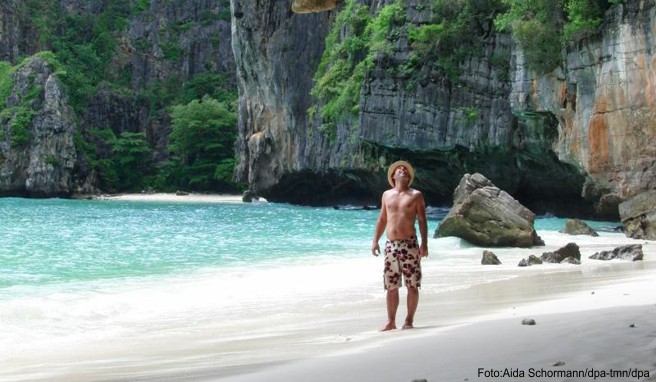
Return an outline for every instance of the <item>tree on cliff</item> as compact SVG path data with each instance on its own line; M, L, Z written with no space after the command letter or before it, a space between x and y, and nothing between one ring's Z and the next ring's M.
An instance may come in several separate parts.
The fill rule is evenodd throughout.
M152 160L152 150L148 145L144 132L123 132L118 138L111 140L113 152L114 166L118 181L114 189L140 190L147 185L148 177L153 171Z
M236 187L232 181L232 174L235 164L234 152L233 147L237 134L236 127L237 118L234 106L225 102L220 102L206 95L200 100L193 100L187 104L174 106L171 113L172 121L172 129L169 148L171 154L171 158L165 170L166 182L179 188L199 190L210 190L233 191Z

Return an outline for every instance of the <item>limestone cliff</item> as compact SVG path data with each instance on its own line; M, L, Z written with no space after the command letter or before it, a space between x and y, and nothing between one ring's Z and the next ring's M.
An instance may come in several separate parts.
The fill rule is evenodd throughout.
M612 7L605 17L600 36L565 48L561 68L543 76L528 70L523 53L508 35L499 34L490 28L471 31L477 33L484 54L460 62L458 79L450 82L427 66L421 82L388 69L391 62L408 61L408 37L399 36L392 54L369 71L362 86L358 117L337 124L334 136L323 135L320 121L309 120L304 110L312 103L309 90L327 28L344 4L326 13L293 14L280 2L264 2L267 12L245 13L233 22L233 45L240 84L240 166L236 176L248 181L253 190L274 200L299 200L305 202L352 196L373 202L385 187L383 172L387 163L399 158L411 160L417 168L417 187L424 191L430 204L448 204L455 185L465 172L480 172L537 212L549 211L617 218L617 204L629 196L654 187L655 152L652 143L656 132L655 116L654 57L655 6L653 1L632 0ZM408 21L419 25L427 20L431 12L418 1L405 1ZM245 9L263 8L263 1L233 0L233 7ZM374 15L392 1L363 1Z
M84 150L91 151L96 162L110 159L110 145L93 134L99 131L109 131L117 137L124 132L144 132L153 151L153 161L160 163L168 157L168 135L171 130L167 109L174 93L188 81L203 73L224 73L229 86L236 88L230 26L230 0L152 0L143 2L91 0L64 0L53 2L28 2L24 0L3 0L0 4L0 60L19 68L3 86L2 96L9 94L6 104L0 106L0 195L17 195L43 197L70 196L77 192L89 193L98 191L103 186ZM96 49L90 36L94 31L84 28L90 20L105 23L112 19L116 23L111 27L104 25L107 33L100 37L113 39L104 46L108 52L97 52L108 58L99 62L78 60L81 64L103 66L101 77L75 106L69 90L59 81L67 73L59 73L39 56L40 52L82 45L80 52ZM66 23L61 20L71 20L88 41L76 41L74 36L66 35ZM72 72L67 75L82 77L87 73ZM30 57L27 64L20 64L25 57Z
M14 85L7 100L7 107L0 116L2 123L1 135L5 139L0 139L0 193L17 194L16 190L23 190L23 194L36 197L51 196L70 196L74 182L74 169L77 163L77 154L74 142L76 126L74 114L69 106L60 82L44 58L36 56L25 63L14 75Z
M312 172L322 172L322 167L307 164L325 155L322 151L315 156L308 156L306 149L331 151L325 144L311 140L306 111L311 104L309 94L312 84L312 73L317 65L323 50L323 41L330 25L330 15L326 13L298 15L292 12L289 1L264 1L236 0L232 2L233 12L233 47L237 69L239 92L239 139L237 143L238 162L237 177L248 182L256 193L269 195L268 191L277 186L282 178L290 174L303 174L308 179L313 178ZM248 10L259 9L256 13ZM286 197L277 196L279 200Z
M514 113L537 111L552 114L557 118L558 137L553 143L553 149L561 161L574 165L587 177L581 195L588 200L598 201L597 210L602 213L609 210L616 211L619 202L646 190L656 189L656 147L653 143L656 138L656 27L656 4L652 1L626 1L608 11L602 30L602 39L595 41L583 41L575 46L568 46L566 52L565 71L538 77L526 71L519 60L513 71L512 91L510 99Z

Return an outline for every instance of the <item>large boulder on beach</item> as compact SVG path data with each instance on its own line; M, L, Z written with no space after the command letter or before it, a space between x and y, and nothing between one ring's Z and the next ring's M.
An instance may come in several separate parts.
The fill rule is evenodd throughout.
M614 248L612 251L601 251L589 256L590 259L603 260L610 260L617 259L634 261L638 261L643 260L643 252L641 244L633 244Z
M565 228L560 232L572 235L587 235L596 237L599 236L598 233L587 224L583 221L579 219L568 219Z
M481 174L477 173L472 175L465 174L456 188L453 195L453 207L441 222L433 237L442 237L453 236L461 238L475 245L487 247L530 247L545 244L534 229L535 214L504 191L495 186L491 181Z
M656 190L652 190L637 195L632 198L627 200L619 205L619 210L620 218L624 226L625 235L632 238L639 239L656 240Z

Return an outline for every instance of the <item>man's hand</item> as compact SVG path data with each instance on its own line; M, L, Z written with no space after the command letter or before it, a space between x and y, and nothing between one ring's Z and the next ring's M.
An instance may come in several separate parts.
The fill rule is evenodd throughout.
M380 254L380 248L378 242L374 242L371 249L372 255L377 256Z

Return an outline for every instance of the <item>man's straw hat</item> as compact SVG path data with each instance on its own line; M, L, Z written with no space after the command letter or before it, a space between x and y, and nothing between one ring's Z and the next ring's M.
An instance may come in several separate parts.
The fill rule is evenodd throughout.
M395 185L393 178L394 171L400 166L404 166L407 170L410 178L408 185L409 186L411 185L414 179L415 173L413 167L406 161L401 160L395 162L391 164L388 170L388 182L393 188Z

